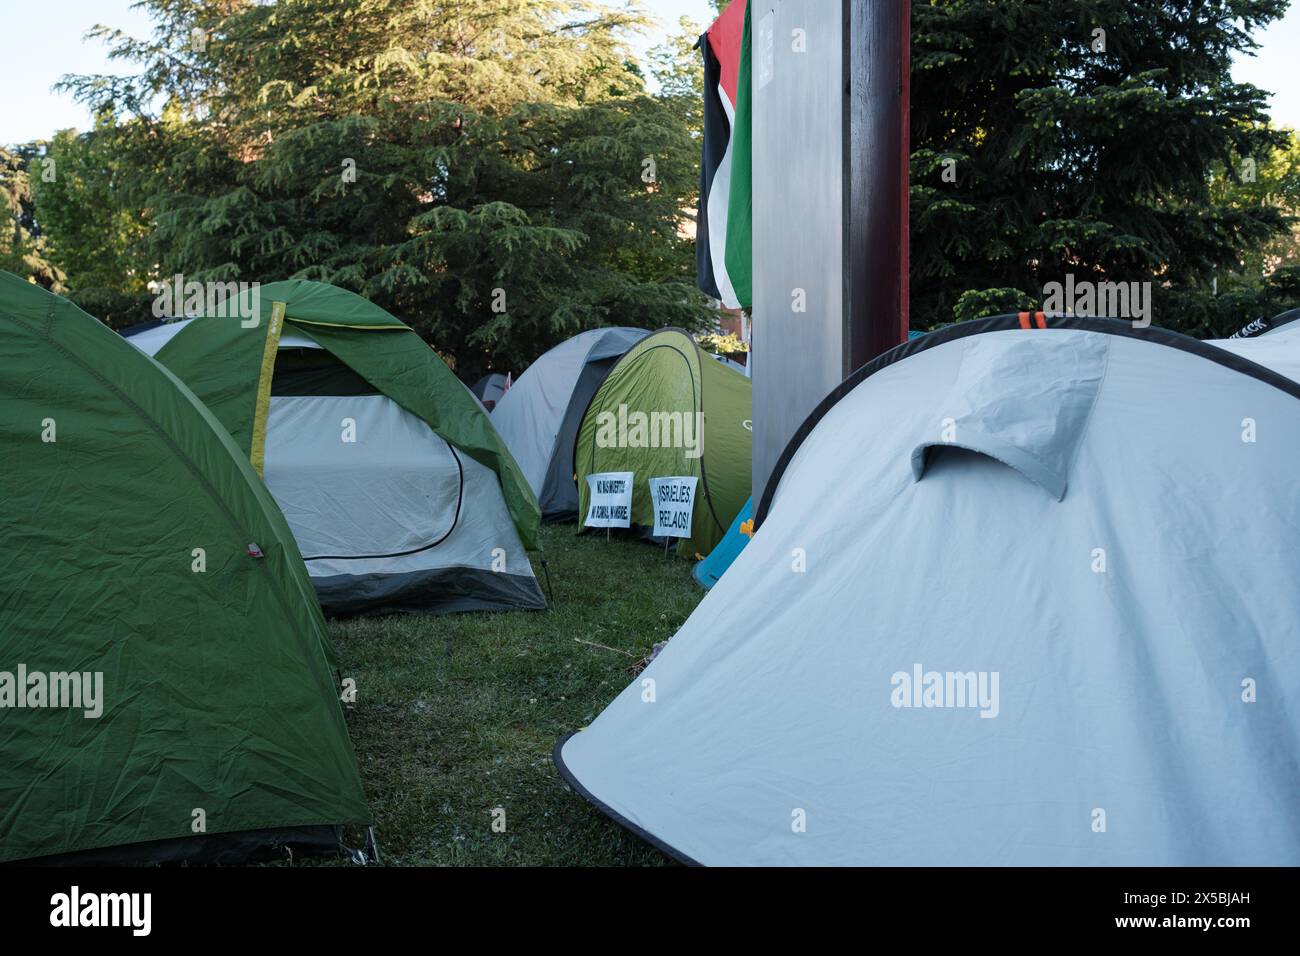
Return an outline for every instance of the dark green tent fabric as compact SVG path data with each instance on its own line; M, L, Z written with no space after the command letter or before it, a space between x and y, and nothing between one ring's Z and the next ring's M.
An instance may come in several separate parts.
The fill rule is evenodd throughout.
M212 409L247 454L252 450L263 354L275 302L286 303L285 326L312 339L388 397L425 422L440 436L497 474L507 507L524 546L536 550L541 514L536 498L483 408L435 352L412 329L359 295L327 284L304 280L290 280L262 285L258 294L259 323L248 329L236 318L207 318L195 322L160 349L156 358L179 376ZM250 299L241 300L244 313L251 314Z
M258 383L262 356L266 338L266 327L260 320L256 327L246 329L235 319L205 322L200 334L194 335L199 323L168 343L155 357L192 390L230 434L245 456L249 455L258 394Z
M643 339L620 359L593 398L579 428L575 454L580 518L587 513L589 501L587 474L628 471L635 473L632 512L633 524L648 528L654 525L648 481L651 477L699 476L692 522L692 537L679 541L678 555L689 558L711 552L751 493L752 387L749 379L700 352L691 335L678 329L663 329ZM600 442L601 413L608 413L607 422L636 414L679 413L684 416L704 415L698 458L679 447L635 447L636 436L628 429L629 442L612 445Z
M330 284L308 280L294 279L260 285L260 298L264 316L269 318L271 305L275 301L282 301L290 305L289 316L291 321L351 329L385 329L411 332L407 325L364 297Z
M188 844L218 836L370 822L340 702L324 621L290 529L245 456L203 404L166 370L67 301L7 273L0 273L0 494L4 499L0 589L0 862L176 839ZM102 673L102 715L88 718L83 707L17 706L25 691L16 681L19 667L33 674ZM196 811L202 811L206 837L195 838Z

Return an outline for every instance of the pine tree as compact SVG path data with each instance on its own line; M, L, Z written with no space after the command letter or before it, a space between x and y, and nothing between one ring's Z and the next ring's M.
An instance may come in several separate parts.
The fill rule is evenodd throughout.
M517 371L548 346L583 329L608 324L700 327L711 315L692 283L693 249L679 231L688 217L698 173L697 145L672 105L648 95L625 36L645 23L639 14L584 0L285 0L270 6L239 0L146 0L159 29L147 43L102 33L143 69L134 79L72 77L66 85L99 109L147 117L118 127L121 150L137 157L141 175L130 201L153 217L148 252L162 275L180 272L197 279L273 280L293 275L332 282L365 294L415 327L469 379L489 368ZM164 113L150 117L147 107L163 97Z
M0 208L8 222L0 222L0 268L28 279L56 292L63 291L63 273L49 259L46 238L36 220L32 181L33 169L39 173L44 144L37 142L11 148L0 146Z
M1249 253L1288 231L1288 222L1279 204L1220 195L1210 188L1214 169L1238 182L1247 158L1262 164L1288 144L1289 135L1268 125L1263 91L1231 81L1232 55L1253 48L1252 33L1284 12L1287 0L941 0L913 4L911 318L916 328L1042 302L1044 285L1072 273L1077 281L1152 281L1155 323L1201 335L1227 333L1266 308L1284 305L1285 272L1260 283L1254 303L1215 299L1215 279L1230 274Z

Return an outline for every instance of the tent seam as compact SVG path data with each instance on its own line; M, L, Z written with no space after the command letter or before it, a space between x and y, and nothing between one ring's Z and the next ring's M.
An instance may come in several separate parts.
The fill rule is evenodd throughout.
M1106 340L1105 355L1101 377L1099 381L1078 439L1071 450L1070 458L1065 471L1065 476L1067 480L1072 472L1080 450L1087 438L1093 420L1094 414L1108 379L1110 352L1110 342Z

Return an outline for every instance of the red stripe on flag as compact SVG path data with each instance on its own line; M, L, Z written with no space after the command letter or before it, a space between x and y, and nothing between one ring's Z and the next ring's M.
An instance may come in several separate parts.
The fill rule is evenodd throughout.
M744 17L747 0L734 0L707 30L708 41L720 66L720 83L734 112L737 97L739 65L743 34Z

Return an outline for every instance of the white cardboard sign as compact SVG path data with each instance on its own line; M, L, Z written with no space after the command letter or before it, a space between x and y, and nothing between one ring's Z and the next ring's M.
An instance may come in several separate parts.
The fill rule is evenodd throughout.
M655 520L652 536L691 538L694 498L699 477L656 477L648 479Z
M586 477L589 487L589 506L584 523L585 527L628 528L630 523L634 474L629 472L591 474Z

